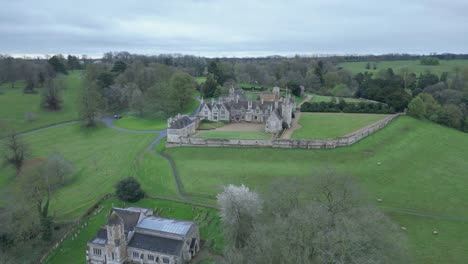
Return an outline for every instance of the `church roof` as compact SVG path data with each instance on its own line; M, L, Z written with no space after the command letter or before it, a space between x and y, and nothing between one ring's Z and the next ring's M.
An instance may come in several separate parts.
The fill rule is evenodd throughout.
M139 228L168 233L180 235L186 235L190 229L194 224L194 222L176 220L153 216L143 218L137 226Z
M195 120L193 120L187 116L183 116L179 118L178 119L171 123L169 129L180 129L185 127L193 122Z
M172 239L153 235L140 233L136 232L133 236L128 245L130 247L146 250L150 251L163 253L173 255L180 255L184 242L181 240Z
M135 227L137 224L140 217L140 211L134 210L130 210L118 208L112 208L112 212L108 221L108 225L113 213L116 213L122 220L124 224L124 230L127 231L132 231Z
M96 237L89 241L92 243L101 245L105 245L107 241L107 232L106 228L100 228L96 236Z

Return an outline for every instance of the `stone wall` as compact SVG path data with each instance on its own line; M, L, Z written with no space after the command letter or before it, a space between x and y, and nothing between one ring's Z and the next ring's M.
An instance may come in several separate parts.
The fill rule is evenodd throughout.
M398 113L384 119L361 129L347 136L333 139L285 139L263 140L248 140L226 139L210 139L190 137L180 138L180 142L176 143L166 142L167 147L189 146L206 147L266 147L281 148L304 149L333 149L338 147L349 146L383 128L392 121L402 114Z

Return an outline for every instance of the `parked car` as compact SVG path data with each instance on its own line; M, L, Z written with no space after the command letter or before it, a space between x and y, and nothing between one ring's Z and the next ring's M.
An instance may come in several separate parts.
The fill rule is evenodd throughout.
M113 116L115 120L116 119L120 119L123 118L119 115L117 114Z

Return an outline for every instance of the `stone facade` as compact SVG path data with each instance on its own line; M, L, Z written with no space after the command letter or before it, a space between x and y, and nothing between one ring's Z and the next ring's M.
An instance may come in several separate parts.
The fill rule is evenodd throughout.
M87 255L86 259L88 264L114 264L133 263L152 264L156 263L175 264L180 264L189 262L200 249L200 238L198 225L194 222L169 219L153 216L152 210L135 207L123 208L113 208L109 214L107 223L105 227L100 229L96 237L87 243Z
M283 123L288 129L291 125L292 119L292 114L296 107L295 101L287 93L286 97L280 97L280 91L278 87L275 87L272 93L268 93L260 95L260 100L254 101L242 99L240 97L239 92L232 88L230 90L230 95L226 98L222 98L217 101L213 99L209 102L202 103L201 109L199 113L200 120L236 122L246 122L265 123L265 132L274 133L279 133L283 128Z
M187 146L206 147L264 147L281 148L304 149L333 149L335 148L349 146L383 128L402 114L398 113L368 126L345 137L341 137L333 139L287 139L265 140L249 140L227 139L219 139L197 138L192 137L186 138L182 138L177 142L168 142L167 147Z
M194 117L190 117L186 115L181 115L179 114L173 118L172 117L168 119L167 141L172 142L177 142L180 138L185 137L189 137L195 133L198 126L198 118Z

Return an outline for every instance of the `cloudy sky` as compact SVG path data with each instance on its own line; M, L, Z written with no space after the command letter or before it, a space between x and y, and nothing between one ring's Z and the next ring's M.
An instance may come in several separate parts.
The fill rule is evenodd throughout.
M126 51L143 54L180 53L207 56L250 56L308 54L342 54L427 53L438 52L468 53L468 0L307 0L269 1L241 0L226 1L216 0L125 0L84 0L76 1L56 0L30 1L16 0L0 0L0 54L86 54L96 57L107 51Z

